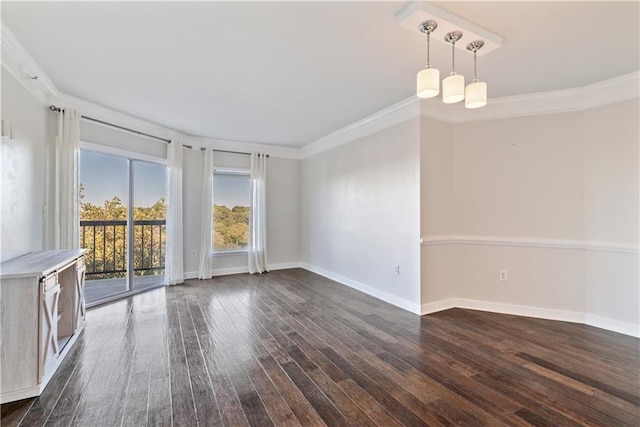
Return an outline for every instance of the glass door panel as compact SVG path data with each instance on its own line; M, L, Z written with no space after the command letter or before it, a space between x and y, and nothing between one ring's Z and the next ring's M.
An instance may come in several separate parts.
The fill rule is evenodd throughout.
M128 229L129 203L129 160L115 156L81 150L80 155L80 201L79 211L80 223L80 246L87 249L86 262L86 279L85 298L87 305L110 298L115 295L128 291L128 259L127 252L129 233Z
M160 285L164 283L164 269L166 230L166 208L165 197L166 169L164 165L142 161L132 160L133 211L133 265L133 290L141 290Z

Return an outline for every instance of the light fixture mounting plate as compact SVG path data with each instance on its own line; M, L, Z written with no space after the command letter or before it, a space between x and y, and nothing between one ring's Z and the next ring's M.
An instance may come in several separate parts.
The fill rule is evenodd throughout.
M423 33L427 34L431 34L438 26L437 22L432 20L428 20L423 22L419 25L419 30Z
M422 36L420 25L427 20L433 20L437 22L439 27L431 34L437 36L432 39L436 42L447 44L450 49L451 45L444 40L444 34L454 31L460 31L464 33L464 40L484 40L484 47L476 53L480 57L500 47L504 41L503 37L495 33L484 28L432 3L424 1L413 1L396 15L398 21L401 26ZM456 43L455 48L466 52L466 43Z
M466 49L473 52L476 52L484 46L484 41L482 40L475 40L466 45Z
M461 39L463 34L459 31L453 31L448 33L447 33L444 38L445 41L449 43L454 43Z

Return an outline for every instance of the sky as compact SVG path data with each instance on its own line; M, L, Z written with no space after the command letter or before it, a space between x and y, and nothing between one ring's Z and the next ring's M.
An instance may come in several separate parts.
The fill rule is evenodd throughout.
M228 206L226 207L232 208L235 206L249 206L250 202L250 180L248 175L237 175L216 173L215 175L213 187L213 194L214 204Z
M80 159L80 182L84 187L85 202L100 206L106 201L118 196L125 206L128 199L127 193L128 175L128 160L120 157L81 150ZM134 207L150 207L162 197L166 197L166 167L162 164L133 160L134 188ZM230 208L249 205L250 183L247 175L216 174L214 181L214 204L224 205Z

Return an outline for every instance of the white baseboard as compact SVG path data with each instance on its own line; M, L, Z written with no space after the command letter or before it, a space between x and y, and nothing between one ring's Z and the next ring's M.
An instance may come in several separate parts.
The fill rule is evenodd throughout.
M449 298L425 304L422 304L421 309L421 315L425 315L435 313L441 311L447 310L456 307L456 298Z
M421 305L421 313L424 315L453 308L461 308L505 314L538 318L584 324L619 333L636 337L640 337L640 325L636 325L629 323L594 315L578 312L567 311L543 308L511 304L497 303L488 301L474 300L458 298L450 298Z
M419 304L414 303L408 300L391 294L342 276L321 268L306 263L302 263L301 268L305 269L362 292L386 302L416 314L420 314L420 308Z
M584 323L584 314L579 312L566 311L513 304L507 304L488 301L456 298L456 307L461 308L498 313L554 320L577 323Z
M230 268L214 269L212 272L212 276L222 276L227 275L249 273L248 266L241 267L234 267ZM287 263L270 264L268 267L269 271L272 271L285 269L300 268L302 264L299 262L291 262ZM198 279L199 273L198 271L193 271L189 272L185 272L184 275L185 280L188 279Z
M188 272L184 272L184 278L185 280L190 279L197 279L198 277L198 271L192 271Z
M591 314L585 314L585 324L596 327L640 338L640 325L635 325L631 323L624 322Z
M291 262L287 263L269 264L269 270L279 270L297 268L301 268L302 263L300 262Z

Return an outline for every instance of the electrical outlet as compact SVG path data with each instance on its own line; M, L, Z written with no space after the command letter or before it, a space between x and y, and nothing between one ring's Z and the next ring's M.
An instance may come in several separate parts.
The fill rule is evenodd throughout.
M499 280L502 281L507 281L508 279L508 277L507 270L500 270L499 273Z
M197 256L197 252L196 250L192 250L191 253L191 257L195 257L194 258Z
M400 275L400 267L399 265L395 267L395 272L398 274L396 275Z

